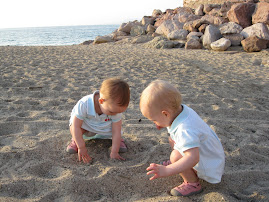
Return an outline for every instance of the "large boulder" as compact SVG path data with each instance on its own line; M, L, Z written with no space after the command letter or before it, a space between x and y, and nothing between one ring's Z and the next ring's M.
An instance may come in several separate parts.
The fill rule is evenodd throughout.
M218 51L224 51L231 46L231 42L230 40L225 38L222 38L212 43L210 44L212 45L210 45L213 50Z
M152 40L146 43L145 42L145 47L149 48L164 49L170 49L175 47L179 43L171 41L170 41L164 37L159 36L161 37L156 37Z
M132 36L136 36L145 35L146 33L145 27L143 26L135 25L137 26L133 26L131 29L130 34Z
M247 38L241 42L242 45L244 50L247 52L257 52L263 50L261 49L266 49L267 47L268 40L265 40L260 38L256 36L252 36Z
M172 20L168 20L164 21L156 30L155 33L162 35L168 36L167 35L175 30L179 30L183 28L183 24L179 23L178 21Z
M191 32L187 35L187 39L192 37L193 36L200 38L202 35L203 37L203 33L201 32Z
M149 24L146 29L146 32L150 34L153 34L155 32L156 28L152 25Z
M93 44L98 44L111 42L115 41L113 40L113 36L111 35L107 35L103 36L97 36L94 41Z
M221 34L236 34L240 33L243 29L242 26L241 26L238 24L234 22L228 22L230 23L226 23L222 25L221 25L219 29L220 29Z
M188 31L184 29L179 29L181 30L175 30L168 34L167 37L169 40L186 40L188 33Z
M134 21L134 22L122 23L120 27L119 26L118 31L127 32L125 33L130 34L130 32L133 26L140 25L142 24L136 21Z
M253 3L241 3L237 4L234 4L228 12L227 15L230 22L235 22L240 25L244 28L249 26L252 25L252 15L255 9L255 4Z
M167 9L165 13L164 13L158 17L157 16L156 21L154 25L155 27L159 27L163 22L167 20L171 20L173 19L175 15L173 10L171 9Z
M202 45L199 40L192 38L191 38L186 42L185 47L185 49L202 49Z
M220 8L222 6L218 4L205 4L204 7L204 11L203 9L204 13L209 14L212 10L216 8Z
M222 37L222 36L218 28L219 27L217 27L213 25L209 25L208 27L207 25L205 32L203 36L203 46L208 49L212 48L211 47L210 44L215 41L216 41Z
M188 7L180 7L176 9L176 13L174 17L173 18L174 20L178 20L181 23L186 23L186 22L195 20L201 18L201 16L195 15L192 9Z
M269 25L269 3L263 2L259 2L261 3L257 3L255 12L254 13L252 16L252 22L253 24L258 23L263 23Z
M152 17L156 17L155 18L160 16L161 14L162 16L162 11L158 9L154 9L152 15Z
M150 41L154 38L151 36L146 35L142 35L140 36L132 37L131 42L133 44L141 43L145 43Z
M149 25L154 25L156 17L148 16L144 16L142 19L141 24L145 26L146 27Z
M203 16L200 20L202 21L199 23L204 24L210 24L219 26L220 25L228 22L227 19L226 19L222 17L209 15L207 15Z
M224 2L221 6L221 10L220 8L219 15L221 17L225 17L226 19L228 11L230 10L232 5L233 5L233 3L229 1Z
M253 36L256 36L262 39L264 39L269 40L269 32L268 28L265 24L261 23L256 23L258 24L255 24L242 30L241 35L242 35L246 38Z

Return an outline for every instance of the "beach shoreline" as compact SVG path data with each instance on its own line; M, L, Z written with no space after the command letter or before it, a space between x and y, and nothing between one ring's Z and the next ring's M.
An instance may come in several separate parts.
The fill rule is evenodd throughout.
M127 44L108 43L99 45L45 46L0 46L1 93L0 140L0 201L169 201L267 201L269 197L269 141L268 137L269 119L269 48L256 53L247 53L239 49L233 49L223 52L204 50L166 49L150 49L141 44ZM170 151L166 129L157 131L151 123L142 116L139 109L139 97L144 88L155 79L167 80L176 86L182 94L183 103L193 108L218 135L223 145L226 157L226 164L222 182L214 185L201 180L204 191L200 194L186 198L168 196L167 191L182 183L182 178L175 176L149 181L145 170L151 162L158 163L169 158ZM69 131L68 122L72 108L80 98L99 89L102 81L109 77L120 77L129 83L131 92L130 104L123 116L123 135L129 150L122 155L127 161L110 160L108 151L111 144L110 140L96 140L87 142L87 148L94 161L89 165L77 162L77 156L66 154L65 149L71 137Z

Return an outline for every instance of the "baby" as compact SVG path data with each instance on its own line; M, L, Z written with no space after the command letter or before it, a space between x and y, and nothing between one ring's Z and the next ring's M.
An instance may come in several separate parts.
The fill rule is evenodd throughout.
M147 170L147 175L154 174L150 179L151 180L162 177L172 176L170 175L180 174L184 181L182 184L174 188L170 191L171 195L178 196L188 196L200 193L202 188L199 182L199 178L205 180L210 183L219 183L223 174L225 161L225 154L221 142L215 133L199 116L193 109L181 103L181 95L179 91L168 82L160 80L156 80L151 83L142 93L140 101L140 108L143 115L150 120L153 121L158 129L165 127L167 127L168 133L170 134L169 141L172 151L170 155L170 161L164 162L160 164L151 163Z
M79 161L83 160L84 163L88 163L92 160L87 151L84 140L94 139L96 138L107 139L112 138L112 148L110 154L110 158L114 159L125 160L124 158L119 155L119 152L126 152L127 148L122 138L121 137L122 133L121 129L122 125L122 113L128 108L130 97L129 85L125 81L115 78L111 78L104 81L101 86L100 91L96 91L92 94L86 96L79 100L72 110L71 117L69 122L70 130L72 137L71 143L67 147L67 153L78 153L78 157Z

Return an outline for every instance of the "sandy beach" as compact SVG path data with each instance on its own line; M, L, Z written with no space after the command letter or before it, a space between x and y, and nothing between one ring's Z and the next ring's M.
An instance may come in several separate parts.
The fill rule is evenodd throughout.
M8 46L0 48L0 95L0 201L101 201L252 201L269 201L269 49L254 53L247 53L238 48L222 52L216 52L205 50L165 49L161 50L145 48L142 44L107 44L83 46L17 47ZM140 94L149 83L157 78L172 82L181 92L183 97L183 103L191 107L215 130L223 145L226 156L226 164L222 182L214 185L201 180L204 191L200 194L186 198L169 196L166 192L183 182L179 175L150 181L145 170L151 162L158 163L169 158L170 150L166 129L158 131L153 124L144 118L139 109ZM68 122L72 108L80 98L97 90L104 79L115 76L120 77L129 83L131 91L131 100L128 110L124 113L123 128L123 136L129 149L127 153L122 154L126 161L110 160L109 155L110 140L95 140L87 142L87 149L93 160L90 165L79 163L76 155L68 155L65 150L71 136L69 132Z

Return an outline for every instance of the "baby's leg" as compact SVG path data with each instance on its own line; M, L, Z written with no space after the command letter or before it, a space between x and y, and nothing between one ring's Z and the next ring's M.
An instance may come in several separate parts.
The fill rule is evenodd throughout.
M185 182L197 182L199 180L197 176L196 171L192 168L190 168L181 173L180 174L184 181ZM173 163L177 161L182 158L182 155L177 150L173 150L171 153L170 157L170 161Z
M69 143L66 149L67 152L71 154L77 153L78 152L78 148L76 143L73 137L74 137L73 130L74 132L73 123L70 127L70 132L72 136L71 142ZM80 128L78 129L82 131L80 131L81 133L82 134L83 134L88 131L84 130L86 129Z

